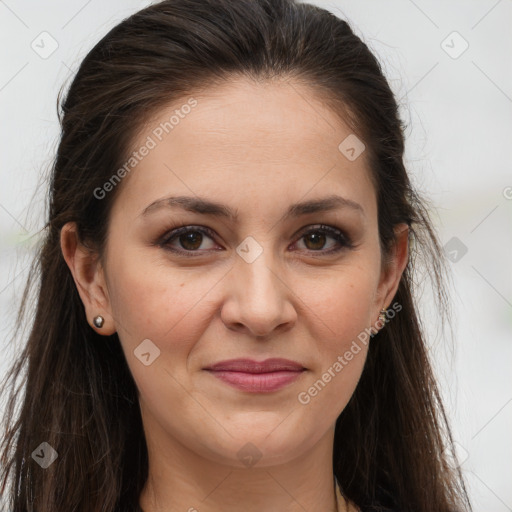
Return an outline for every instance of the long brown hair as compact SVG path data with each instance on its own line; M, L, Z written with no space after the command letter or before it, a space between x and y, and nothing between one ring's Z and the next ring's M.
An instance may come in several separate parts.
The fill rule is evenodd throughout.
M377 197L379 234L384 253L394 241L393 227L405 221L411 228L411 255L394 300L403 308L370 345L366 364L354 395L336 422L333 469L345 495L360 506L376 511L452 512L471 509L460 472L446 461L454 445L427 354L425 339L413 296L417 263L427 263L441 313L446 305L445 269L441 251L424 202L411 186L403 161L404 135L397 104L377 59L346 22L320 8L290 0L167 0L147 7L114 27L85 57L60 106L61 137L52 170L47 223L29 282L38 284L36 314L25 346L3 384L12 387L5 416L6 434L2 444L2 493L10 479L8 507L14 512L126 512L138 509L139 496L148 476L148 459L136 388L116 333L107 340L88 326L82 303L60 249L60 230L66 222L76 222L81 241L103 254L110 210L120 185L100 199L95 193L125 161L137 131L160 107L238 75L260 80L284 79L308 84L366 143ZM30 455L45 441L58 453L58 461L43 470ZM20 309L19 324L23 321L29 291L27 287Z

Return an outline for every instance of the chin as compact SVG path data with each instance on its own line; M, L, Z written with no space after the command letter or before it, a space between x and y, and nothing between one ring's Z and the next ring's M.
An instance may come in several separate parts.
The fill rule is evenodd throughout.
M225 431L222 438L216 437L216 446L210 446L213 457L216 461L230 466L250 468L251 467L261 468L289 463L307 451L318 441L314 432L308 433L301 430L295 425L284 426L285 421L280 425L275 422L261 423L255 427L254 422L248 422L244 425L238 424L234 429L232 423L227 431L234 434L230 436ZM297 436L300 431L301 437Z

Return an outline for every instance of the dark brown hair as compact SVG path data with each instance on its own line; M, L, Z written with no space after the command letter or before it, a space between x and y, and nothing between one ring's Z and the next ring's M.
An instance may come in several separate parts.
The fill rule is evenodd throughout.
M393 227L405 221L411 228L411 254L394 300L403 308L370 345L366 365L351 400L337 420L332 467L346 497L372 511L454 512L471 509L460 472L449 465L445 454L453 449L451 434L428 359L425 340L413 297L417 259L428 263L441 312L446 304L444 264L441 251L424 203L413 189L403 164L404 136L396 100L374 55L346 22L318 7L289 0L168 0L152 5L116 25L85 57L60 106L61 137L51 176L48 217L43 240L28 283L38 282L36 310L29 338L4 383L12 387L5 418L6 434L2 444L2 493L11 477L8 508L14 512L125 512L138 510L139 496L148 476L147 451L135 385L116 334L105 340L88 325L83 306L60 248L60 230L66 222L76 222L80 239L103 254L110 211L120 186L100 200L94 194L125 161L138 130L164 105L238 76L261 81L278 79L307 85L333 109L366 144L378 201L378 221L381 244L386 253L394 241ZM31 458L32 451L45 440L58 452L58 461L43 471ZM23 321L29 290L27 286L20 310L19 325Z

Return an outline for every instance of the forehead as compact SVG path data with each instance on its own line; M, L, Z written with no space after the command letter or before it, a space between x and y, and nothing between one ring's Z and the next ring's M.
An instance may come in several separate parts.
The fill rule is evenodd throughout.
M264 197L272 203L286 201L289 196L291 203L309 194L313 197L337 192L359 202L371 202L374 194L365 153L357 144L359 140L337 114L324 104L320 96L307 86L290 81L256 82L246 79L237 79L183 98L159 110L140 131L133 146L135 151L146 145L151 146L122 184L128 193L121 193L121 201L129 200L139 211L157 198L184 193L233 201L247 206ZM351 153L346 154L347 144L361 154L355 158Z
M277 154L280 150L284 154L294 145L302 152L306 150L330 151L337 155L340 136L344 138L352 132L341 118L333 111L325 105L319 92L308 86L288 80L280 80L256 82L247 78L237 78L194 95L197 104L188 115L180 116L179 125L185 125L198 136L187 140L187 146L203 146L210 143L217 148L223 151L227 149L234 152L242 148L247 151L254 147L253 156L257 149L271 148ZM171 117L173 112L179 111L185 104L187 97L160 111L146 127L146 131ZM187 137L191 134L176 126L172 129L177 143L180 139L180 134ZM319 138L324 142L318 146ZM303 147L303 142L307 142L307 147Z

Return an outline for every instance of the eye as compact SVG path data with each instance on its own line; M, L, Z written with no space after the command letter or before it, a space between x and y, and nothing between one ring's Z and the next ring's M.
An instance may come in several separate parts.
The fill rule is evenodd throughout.
M332 254L347 248L352 248L353 246L350 239L339 229L324 225L319 225L313 227L302 233L299 241L303 240L307 250L311 252L317 252L325 254ZM326 250L325 247L328 239L334 240Z
M166 233L157 244L165 249L184 256L190 257L199 256L204 252L210 250L218 250L213 248L212 243L204 245L205 239L210 239L211 243L215 237L214 232L208 228L200 226L183 226ZM347 248L353 248L353 245L348 237L340 230L331 226L321 225L313 227L302 233L298 241L304 240L305 249L311 253L332 254ZM334 240L326 250L325 245L329 239Z
M197 226L185 226L174 230L167 234L159 243L160 246L168 250L187 256L194 256L198 254L190 254L196 252L202 253L205 250L211 249L211 245L206 247L202 246L205 238L210 238L211 241L214 237L214 233L208 228Z

